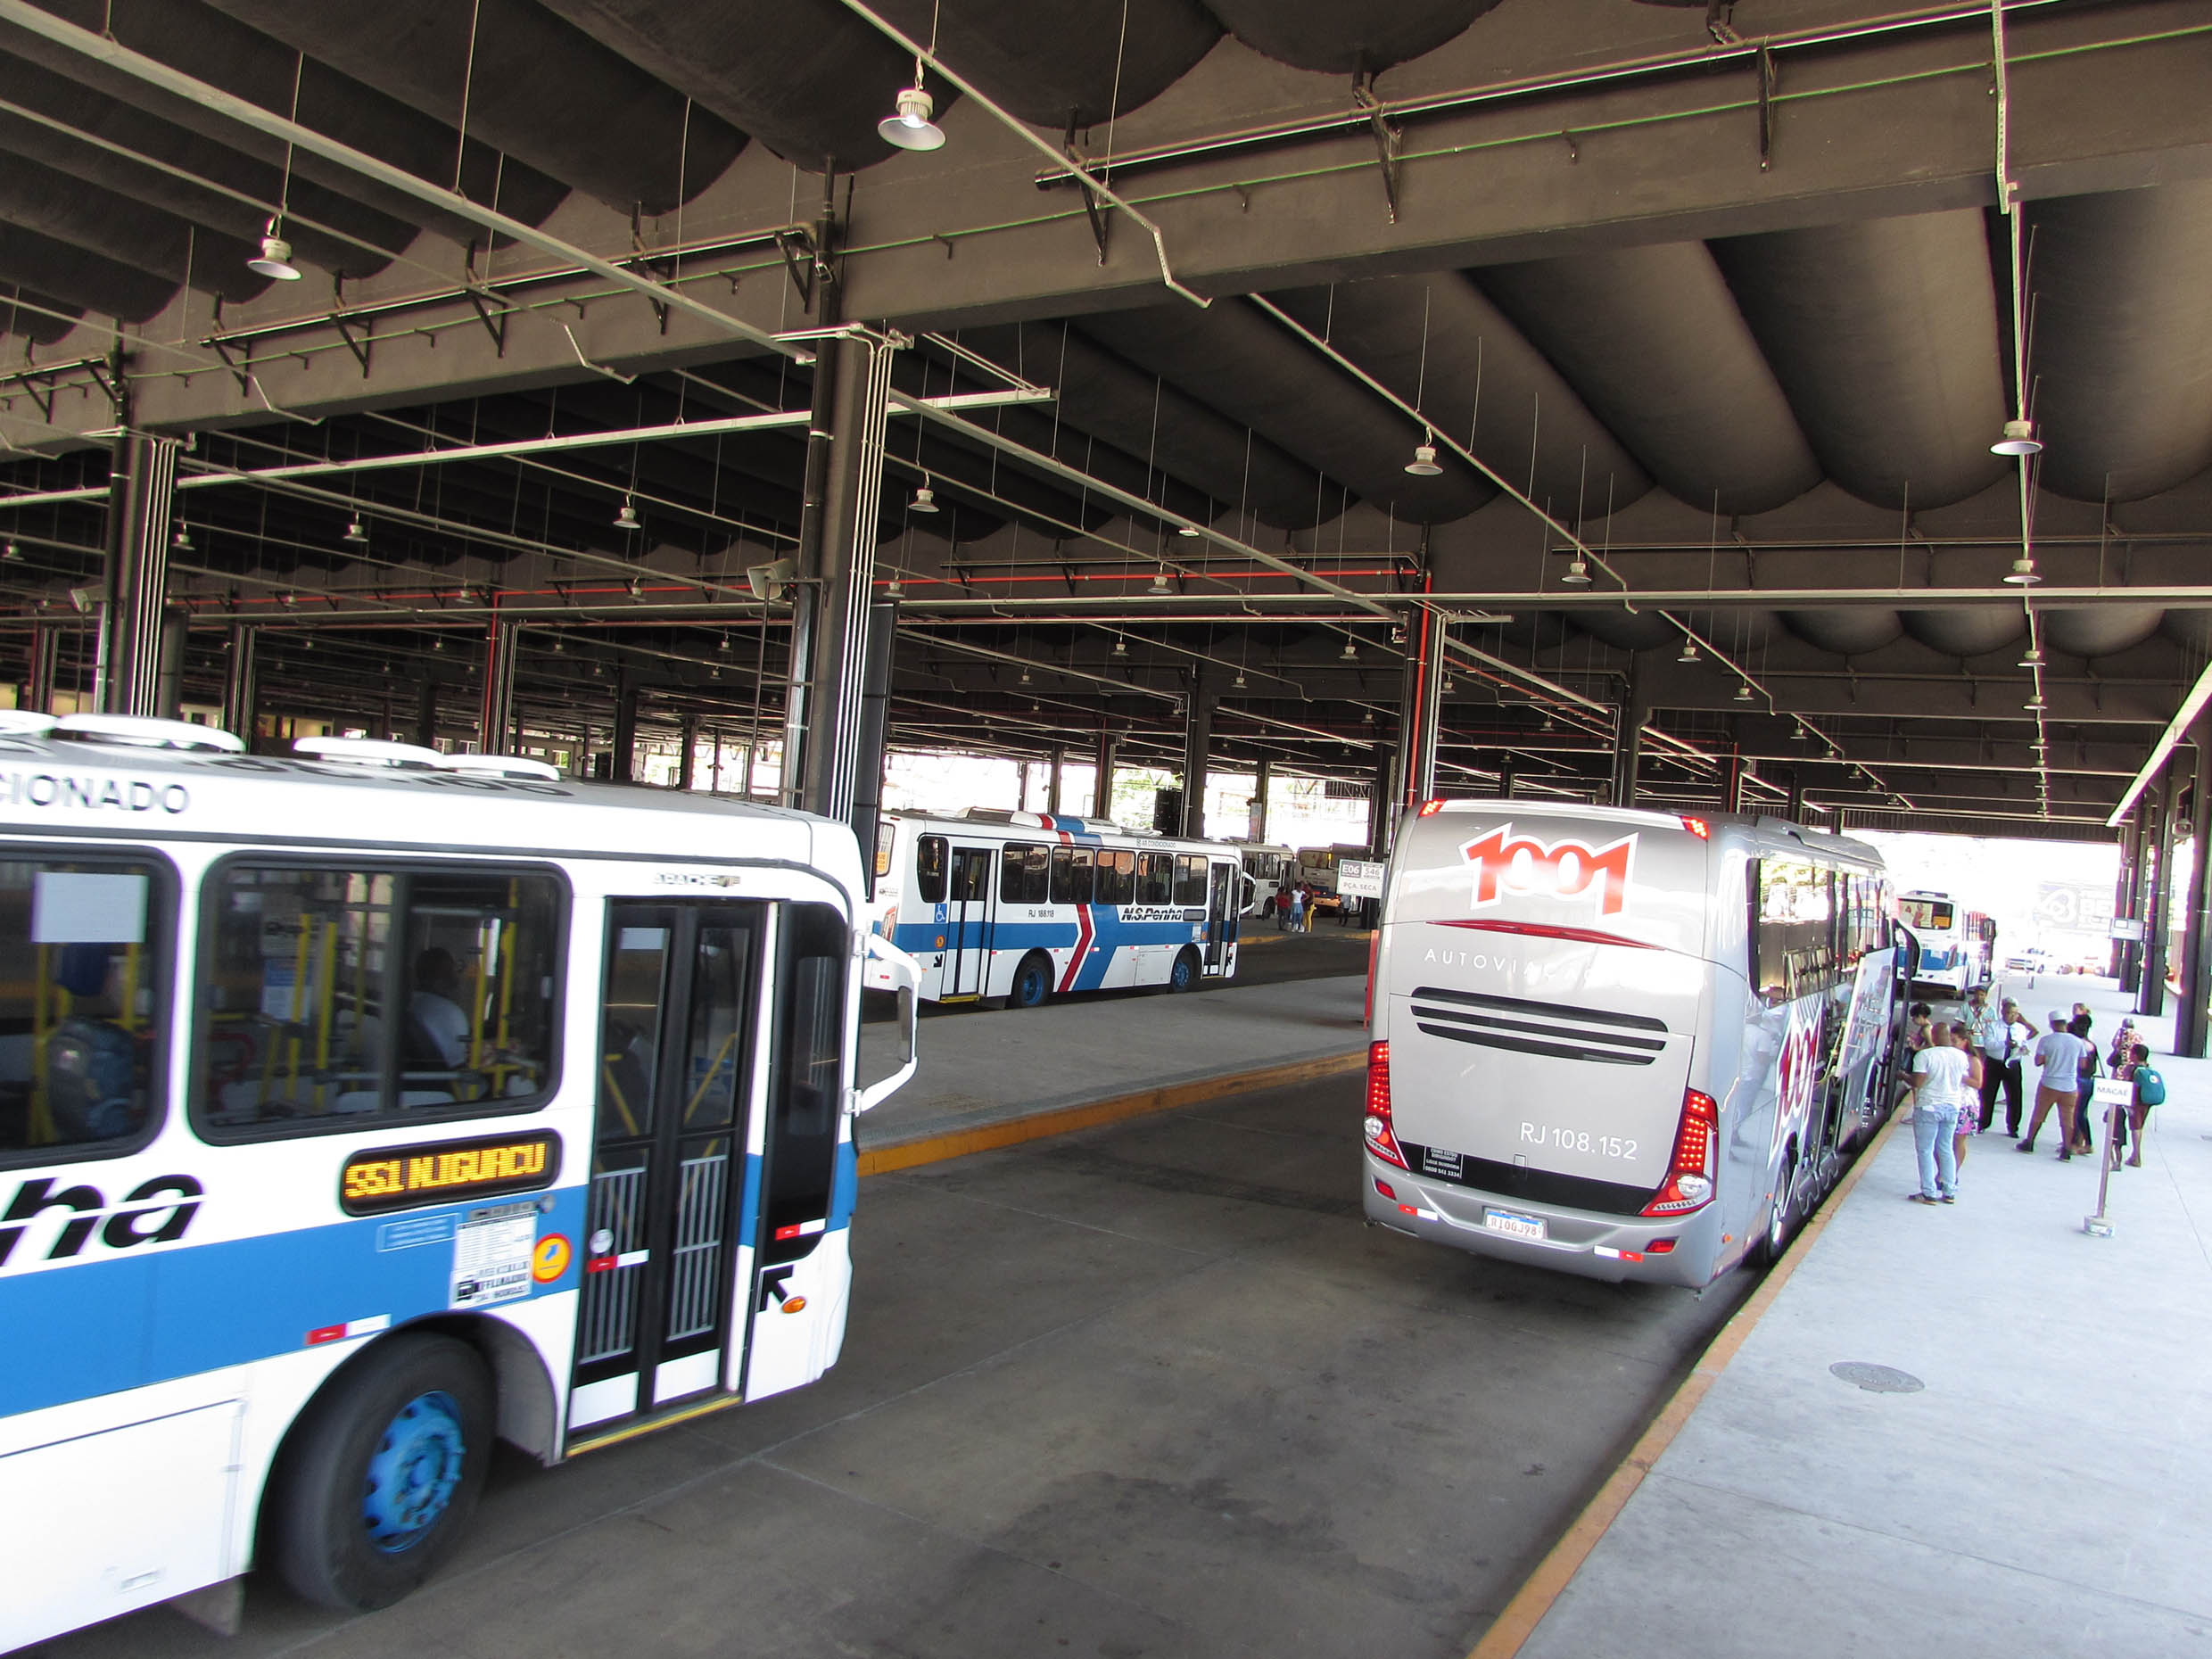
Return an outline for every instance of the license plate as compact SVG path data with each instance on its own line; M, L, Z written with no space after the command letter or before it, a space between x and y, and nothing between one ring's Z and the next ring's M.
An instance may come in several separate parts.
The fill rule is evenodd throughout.
M1483 1225L1486 1229L1527 1239L1544 1240L1547 1236L1546 1224L1543 1219L1517 1213L1486 1208L1483 1213Z

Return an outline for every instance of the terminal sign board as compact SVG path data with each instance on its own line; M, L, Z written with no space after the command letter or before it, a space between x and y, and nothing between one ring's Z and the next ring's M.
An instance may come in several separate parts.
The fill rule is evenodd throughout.
M1340 859L1337 867L1337 889L1341 897L1355 899L1380 899L1382 896L1386 866L1383 863Z

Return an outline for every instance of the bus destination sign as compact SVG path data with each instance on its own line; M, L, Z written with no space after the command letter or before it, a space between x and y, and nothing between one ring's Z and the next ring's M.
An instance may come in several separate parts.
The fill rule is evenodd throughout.
M361 1217L466 1199L471 1200L539 1190L551 1185L560 1172L561 1147L558 1136L546 1132L359 1151L348 1159L341 1169L340 1206L348 1216Z

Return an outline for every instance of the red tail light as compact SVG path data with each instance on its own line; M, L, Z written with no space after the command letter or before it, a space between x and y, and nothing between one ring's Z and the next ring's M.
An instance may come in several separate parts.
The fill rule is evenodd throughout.
M1376 1041L1370 1044L1365 1131L1367 1150L1380 1160L1411 1171L1396 1141L1393 1126L1387 1041Z
M1709 839L1711 832L1709 824L1704 819L1693 816L1684 815L1680 819L1683 828L1688 832L1701 839Z
M1446 803L1441 799L1432 799L1422 804L1418 809L1418 816L1425 818L1441 811Z
M1700 1209L1713 1197L1717 1130L1717 1107L1713 1099L1699 1091L1687 1090L1667 1176L1642 1213L1647 1217L1677 1216Z

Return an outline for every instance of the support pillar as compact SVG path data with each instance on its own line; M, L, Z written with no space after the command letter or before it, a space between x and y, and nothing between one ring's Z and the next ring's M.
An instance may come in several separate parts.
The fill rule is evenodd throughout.
M1092 817L1111 821L1113 804L1113 778L1118 744L1116 736L1102 725L1098 735L1095 755L1095 771Z
M1372 857L1387 857L1389 841L1396 822L1394 784L1396 771L1396 753L1391 745L1378 745L1373 774L1367 826L1367 846Z
M161 664L177 441L128 432L116 442L111 466L106 542L108 558L102 626L104 675L96 697L102 712L138 716L161 715Z
M1649 720L1650 707L1638 662L1632 656L1619 720L1612 780L1611 802L1619 808L1636 805L1643 729Z
M1804 782L1801 768L1792 768L1788 775L1787 801L1785 813L1787 822L1802 824L1804 819Z
M1498 770L1498 798L1506 800L1514 799L1515 791L1516 757L1509 753L1501 757Z
M872 898L877 877L874 853L881 813L897 609L895 600L871 600L867 624L867 653L863 666L854 799L850 821L859 842L868 894Z
M1398 752L1403 762L1397 769L1398 784L1394 806L1398 811L1412 810L1435 795L1441 680L1444 654L1441 623L1432 609L1423 607L1407 617L1408 649L1402 664L1399 710L1401 728Z
M1743 812L1746 763L1740 750L1733 747L1724 760L1723 777L1722 811L1737 814Z
M2140 798L2128 821L2119 888L2115 908L2116 917L2134 919L2140 923L2143 915L2143 883L2147 824L2151 812L2149 799ZM2116 942L2116 960L2111 966L2124 993L2136 995L2141 985L2142 942L2139 940Z
M2171 887L2175 816L2180 796L2179 768L2169 756L2159 783L2155 854L2145 887L2145 933L2143 969L2135 1011L2147 1016L2158 1016L2164 1013L2167 936L2167 921L2171 911Z
M1063 764L1063 749L1055 744L1049 751L1048 763L1048 774L1045 811L1050 815L1057 816L1061 811Z
M258 699L258 629L235 623L228 631L222 714L222 727L240 738L250 748L253 740Z
M685 714L680 721L679 754L676 788L687 793L693 789L696 782L696 749L699 736L699 721L696 715Z
M1265 843L1267 838L1268 817L1268 797L1272 777L1272 763L1269 757L1262 756L1257 761L1254 793L1250 816L1249 835L1252 841Z
M516 746L514 707L515 662L517 642L516 624L494 618L486 631L483 694L479 715L479 744L483 754L509 754Z
M634 684L631 671L626 665L617 673L612 749L608 776L613 782L630 783L635 780L635 753L640 689Z
M1190 683L1184 763L1181 775L1182 795L1181 834L1188 838L1202 838L1205 833L1205 809L1214 697L1202 664L1193 669Z
M434 748L438 746L439 728L439 686L434 675L426 673L419 686L413 741L421 747Z
M54 625L40 623L33 626L29 668L23 692L26 708L46 713L53 713L56 687L62 631Z
M2208 1005L2212 1003L2212 984L2208 984L2208 969L2212 967L2212 858L2206 855L2212 846L2212 715L2200 714L2191 730L2196 750L2191 811L2194 852L2186 896L2186 919L2181 939L2180 1003L2175 1018L2175 1054L2190 1058L2206 1058L2208 1044Z

